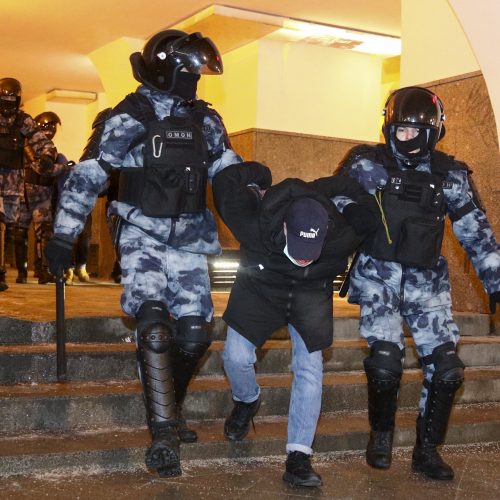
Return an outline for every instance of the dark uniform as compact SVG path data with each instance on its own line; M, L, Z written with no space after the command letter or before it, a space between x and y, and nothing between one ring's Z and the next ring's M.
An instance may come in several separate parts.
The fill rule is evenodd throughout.
M333 279L346 268L347 258L362 240L335 208L330 198L340 194L352 197L363 196L363 191L357 183L346 177L330 177L307 183L297 179L288 179L270 188L271 174L267 167L254 162L228 167L214 179L213 187L216 206L223 219L240 243L241 258L236 277L223 318L229 327L223 355L225 371L230 383L235 407L225 423L225 436L232 441L242 440L248 432L250 419L256 414L260 403L260 390L255 377L255 348L261 346L279 327L288 326L293 346L292 369L294 375L288 421L287 463L284 479L290 483L305 486L319 486L322 479L312 470L309 459L321 406L322 382L322 349L331 345L333 337ZM300 256L300 260L291 260L291 235L296 233L303 239L304 253L319 238L316 258ZM257 195L256 186L266 190L262 202Z
M52 168L41 170L40 165L34 156L31 148L25 147L25 155L24 186L18 226L16 232L15 242L16 264L18 271L17 283L27 283L28 233L29 227L32 221L35 237L35 272L38 277L38 284L45 284L53 280L50 276L43 252L46 244L52 236L53 195L56 178L68 172L68 162L65 156L58 153ZM35 116L35 121L47 139L52 140L61 121L55 113L48 111Z
M342 167L343 173L358 181L379 205L379 224L377 232L365 244L351 275L349 301L361 305L360 332L371 348L370 355L365 361L368 384L371 433L367 451L367 461L373 467L386 468L390 466L394 421L404 353L403 320L408 324L425 372L417 423L417 440L413 456L413 468L432 478L449 479L453 477L453 469L443 462L436 449L444 440L454 395L462 383L464 365L455 352L460 333L453 319L447 261L440 254L446 214L450 217L454 233L468 254L487 292L498 300L500 285L500 255L498 246L486 217L473 191L467 165L433 149L444 132L442 127L443 111L439 97L426 89L409 86L393 93L386 104L384 130L386 145L356 147L351 151ZM397 134L409 127L417 130L418 134L410 140L399 140ZM348 200L338 198L337 205L340 209Z
M118 200L112 201L108 210L121 263L124 288L121 303L123 310L137 319L138 364L153 443L146 454L146 464L165 476L180 475L179 440L194 441L197 435L185 426L179 409L198 361L210 345L207 326L213 315L206 256L220 252L215 221L205 202L206 183L225 167L242 160L231 149L221 118L205 103L194 98L200 73L222 73L220 54L210 40L196 33L190 35L176 30L167 30L157 34L146 43L142 53L132 54L131 61L135 78L144 84L112 110L99 117L94 132L81 161L72 172L62 192L55 222L55 236L46 252L56 271L70 266L72 243L81 230L100 192L106 189L112 169L120 169Z
M52 169L56 153L53 143L41 132L32 117L19 109L21 98L21 84L13 78L2 78L0 84L0 213L5 224L5 231L0 232L4 237L4 245L0 243L0 291L5 291L8 287L5 281L5 271L3 259L6 247L11 245L12 241L19 238L16 231L19 218L23 186L24 148L29 149L30 153L40 172L46 172Z

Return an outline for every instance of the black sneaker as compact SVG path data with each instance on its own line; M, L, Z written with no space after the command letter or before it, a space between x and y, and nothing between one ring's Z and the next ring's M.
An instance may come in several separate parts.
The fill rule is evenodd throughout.
M0 292L3 291L7 290L9 288L6 282L6 271L0 268Z
M181 475L179 440L175 425L164 425L153 433L153 440L150 448L146 451L145 462L147 467L151 469L156 470L161 477L173 477Z
M412 457L412 467L413 471L422 473L431 479L444 480L451 480L454 476L454 470L447 464L446 464L438 452L435 446L428 446L424 447L415 445Z
M234 406L230 415L226 420L224 426L224 434L227 439L231 441L240 441L248 434L251 420L253 424L253 417L255 416L259 409L261 401L259 396L257 400L251 403L246 403L233 400Z
M392 458L392 447L394 430L388 431L371 431L366 453L366 462L372 467L379 469L387 469L390 467Z
M316 473L312 468L309 455L299 451L295 451L288 454L286 462L286 470L283 476L283 480L294 486L314 487L318 487L322 485L321 476Z

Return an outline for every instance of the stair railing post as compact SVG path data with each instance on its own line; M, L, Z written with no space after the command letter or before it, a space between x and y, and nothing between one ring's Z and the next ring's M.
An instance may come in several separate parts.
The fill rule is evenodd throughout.
M58 382L66 381L66 352L65 348L66 340L65 313L65 290L64 273L62 270L56 277L56 352L57 378Z

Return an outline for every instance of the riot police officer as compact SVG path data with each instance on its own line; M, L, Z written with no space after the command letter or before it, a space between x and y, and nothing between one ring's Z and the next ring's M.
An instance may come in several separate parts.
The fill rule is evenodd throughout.
M360 332L370 345L370 356L363 362L368 380L369 419L371 430L365 458L370 466L384 469L390 467L395 416L404 355L403 319L407 324L414 339L423 369L424 377L416 428L417 437L412 460L413 469L435 479L453 479L453 469L443 461L436 448L443 443L455 393L463 383L464 365L456 353L459 331L452 317L450 285L446 260L440 254L446 214L451 220L454 233L467 252L492 302L497 303L500 297L500 254L498 246L480 203L475 194L467 165L435 149L435 145L444 134L444 112L442 103L437 95L425 88L407 86L392 93L386 103L383 129L385 144L353 147L342 166L342 172L357 180L374 197L379 213L378 230L364 245L351 275L349 301L361 305ZM350 201L339 200L338 207Z
M22 91L20 82L13 78L1 78L0 83L0 197L3 202L3 216L6 230L1 232L4 237L4 245L0 243L0 291L6 290L8 286L5 280L5 271L3 257L5 253L5 247L9 246L13 240L19 215L22 187L24 149L28 148L40 171L47 171L52 168L55 157L55 149L52 142L40 131L32 117L20 109Z
M27 283L28 230L30 224L33 220L35 239L35 269L38 275L38 284L45 284L53 280L48 270L43 250L52 236L52 202L55 177L64 174L69 168L67 159L59 152L51 169L42 170L30 146L25 146L24 189L22 195L23 203L21 203L19 222L16 228L14 243L15 247L16 265L18 272L17 283ZM52 140L56 134L57 126L62 124L59 117L55 112L47 111L36 116L35 121L40 129L47 139Z
M139 374L142 381L148 421L153 441L146 453L146 464L163 476L180 475L179 441L196 441L197 434L187 428L180 412L186 389L198 362L210 345L207 324L213 317L206 255L220 253L214 216L206 207L206 185L219 171L242 160L231 148L220 116L204 102L196 99L197 83L201 74L221 74L223 69L220 54L211 40L198 33L189 34L175 30L165 30L147 40L142 52L130 56L134 76L142 85L113 109L96 120L94 132L81 160L70 176L62 193L54 227L55 235L46 250L52 270L59 272L70 265L72 243L80 231L100 192L104 190L113 169L120 170L118 199L110 203L108 214L115 222L114 240L118 247L124 288L121 303L123 310L136 318Z

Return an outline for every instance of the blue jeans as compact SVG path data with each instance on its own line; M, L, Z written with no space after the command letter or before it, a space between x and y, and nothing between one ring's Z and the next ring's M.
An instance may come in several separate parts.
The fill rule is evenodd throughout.
M301 337L294 327L289 323L288 327L292 343L292 369L293 375L288 421L288 436L286 448L286 452L299 451L308 454L312 454L312 445L321 408L323 372L323 364L322 351L309 353ZM224 368L230 384L234 401L250 403L258 399L260 392L260 388L257 382L254 365L256 361L256 347L233 329L228 327L227 336L223 354Z

